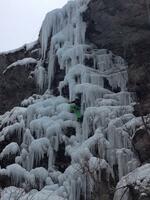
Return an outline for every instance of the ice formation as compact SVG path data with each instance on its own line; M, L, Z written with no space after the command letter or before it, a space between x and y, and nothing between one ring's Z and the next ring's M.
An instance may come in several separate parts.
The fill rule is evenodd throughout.
M0 155L0 159L1 159L6 156L10 157L11 155L16 154L19 152L19 147L17 143L13 142L9 144L3 149L3 150Z
M106 182L109 185L110 178L114 180L119 179L136 168L139 164L138 158L133 151L131 140L132 134L141 123L141 119L137 118L133 115L132 98L126 87L127 81L127 63L120 57L115 55L110 51L106 49L94 49L92 44L87 44L85 36L86 29L86 25L82 18L82 14L86 10L89 0L78 0L69 2L62 9L58 9L48 13L44 21L40 32L41 58L38 62L34 73L38 87L43 95L34 95L25 100L21 103L21 107L17 107L10 111L0 117L0 142L4 145L6 140L8 143L0 155L9 154L10 151L17 152L19 146L19 155L15 160L16 163L0 170L0 177L4 175L10 178L11 184L32 192L22 195L21 200L26 199L31 196L33 200L42 200L46 199L63 200L80 200L81 197L86 200L90 199L96 189L96 184L102 183L102 175L105 171L106 177ZM81 111L83 115L83 124L77 122L76 117L73 113L70 113L70 106L69 101L74 99L78 94L81 98ZM64 80L59 82L58 88L60 92L60 96L54 96L52 91L54 77L56 76L55 70L56 60L59 68L65 72ZM4 190L4 196L12 190L17 192L19 189L10 187ZM68 99L64 94L64 87L68 87ZM25 61L19 61L8 68L20 63L28 63L29 59ZM63 163L58 163L63 159ZM117 169L118 178L115 169ZM1 198L5 200L5 196Z

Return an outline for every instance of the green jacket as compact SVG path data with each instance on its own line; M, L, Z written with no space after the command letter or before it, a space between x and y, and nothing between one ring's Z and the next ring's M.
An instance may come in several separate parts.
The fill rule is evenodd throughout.
M77 120L81 118L81 116L80 107L75 104L71 104L70 107L70 111L71 113L75 113L75 114L77 118Z

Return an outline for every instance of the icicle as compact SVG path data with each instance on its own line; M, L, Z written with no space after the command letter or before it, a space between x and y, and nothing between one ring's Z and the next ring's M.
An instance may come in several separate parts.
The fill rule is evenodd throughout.
M26 129L26 130L23 136L23 146L28 147L29 147L32 142L34 139L31 134L30 129Z
M36 68L34 72L36 83L38 87L40 92L42 93L46 87L47 83L47 74L45 68L41 65L41 61L39 61Z
M11 164L13 165L9 165L6 169L6 172L11 179L12 183L12 184L16 185L23 184L25 182L27 175L28 177L28 172L23 168L19 165L17 164Z
M126 174L128 173L128 165L129 159L130 161L133 157L133 153L129 150L125 149L119 149L121 150L117 150L117 155L118 165L119 175L119 179L121 179L121 177L122 177Z
M45 169L41 167L35 169L32 169L30 172L31 176L33 174L35 178L35 185L38 185L38 189L40 190L45 186L46 180L48 176L48 171Z
M109 90L102 88L99 86L86 83L82 84L80 84L76 85L75 92L77 94L82 94L81 107L83 113L84 111L87 107L95 106L95 103L96 99L101 98L106 94L110 94L111 92Z
M32 169L34 165L35 164L36 164L41 161L42 158L44 158L44 155L47 154L48 150L50 144L48 139L44 138L39 138L41 139L34 140L31 144L29 148L29 157L30 161L29 165L29 169Z

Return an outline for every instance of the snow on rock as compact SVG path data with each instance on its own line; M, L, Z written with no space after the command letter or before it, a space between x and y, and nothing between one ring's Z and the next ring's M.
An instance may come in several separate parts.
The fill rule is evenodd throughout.
M1 200L9 200L7 199L11 200L14 200L21 197L25 195L25 193L23 189L14 187L15 186L10 186L12 187L5 188L1 193Z
M9 141L13 139L16 140L17 140L18 143L21 141L24 128L25 125L23 119L21 122L17 122L12 125L7 126L4 128L3 129L0 133L0 137L4 137L5 139Z
M35 41L30 43L28 43L16 49L11 50L2 52L0 52L0 54L14 54L12 53L18 52L23 49L25 49L27 51L31 50L33 47L34 49L34 47L38 42L38 40Z
M4 74L9 70L13 68L14 67L19 66L19 67L27 65L25 66L27 66L31 64L36 64L37 62L37 60L33 58L25 58L21 60L19 60L17 61L8 66L3 73Z
M47 170L41 167L34 169L33 168L30 172L25 169L19 165L17 164L13 164L8 166L7 165L6 169L1 169L0 172L0 176L8 176L6 177L10 179L12 185L18 186L23 188L26 190L30 187L38 189L42 189L45 185L47 182L48 186L49 184L53 184L53 182L49 176Z
M28 51L32 49L33 49L33 48L38 42L38 40L34 41L30 43L25 44L26 46L26 50Z
M123 177L117 185L115 194L114 199L115 200L120 200L121 196L123 200L128 200L126 199L132 198L132 193L130 193L130 190L134 191L134 190L139 192L139 196L143 196L143 192L144 194L144 196L148 198L148 192L147 188L149 188L150 176L150 164L146 164L142 166L129 173L129 174Z
M17 143L13 142L9 144L3 149L3 150L0 155L0 159L1 159L6 156L8 156L9 158L9 156L17 154L19 151L19 147Z
M45 169L41 167L40 168L32 169L30 172L31 176L33 174L35 178L35 183L37 186L35 187L40 189L40 190L45 186L47 178L48 178L48 171Z
M0 116L0 124L1 128L12 124L20 121L25 117L26 109L27 108L19 107L14 107L12 110L6 113L5 114Z
M25 181L29 173L23 168L19 165L17 164L13 164L8 166L7 167L6 169L2 169L0 172L0 174L5 174L9 176L7 177L10 177L12 184L17 185L23 184Z

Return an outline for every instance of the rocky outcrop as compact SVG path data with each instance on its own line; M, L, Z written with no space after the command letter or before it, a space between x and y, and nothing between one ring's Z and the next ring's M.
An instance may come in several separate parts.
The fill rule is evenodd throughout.
M0 53L0 72L1 74L3 70L4 71L6 67L15 62L18 60L20 60L26 57L32 57L36 59L40 58L39 57L39 51L40 45L38 41L32 43L31 44L25 45L17 49L11 51Z
M138 156L140 160L142 163L146 162L150 162L150 136L148 132L145 128L139 128L135 133L135 134L132 140L133 145L135 149L138 154Z
M128 87L130 91L135 92L138 84L141 91L146 91L142 95L142 106L144 110L144 114L150 112L150 108L149 104L150 100L149 94L150 90L150 78L149 80L150 72L150 50L149 52L150 44L150 34L149 1L141 0L134 1L126 0L128 1L117 0L113 1L109 0L91 0L87 11L84 15L84 19L88 22L88 26L86 36L90 43L93 43L100 48L106 48L113 51L115 54L120 55L128 62L129 66L128 75L129 73L129 78Z
M36 92L36 86L33 78L31 77L29 78L30 73L35 69L36 64L37 63L32 61L32 62L27 64L23 63L16 63L16 61L20 60L20 61L27 57L33 58L38 60L39 58L39 43L37 42L29 45L25 45L22 47L13 51L8 52L0 54L0 106L0 114L1 114L12 108L17 105L19 105L21 101L30 96L34 93ZM13 63L14 63L14 67L10 67ZM5 69L8 67L10 69Z
M116 192L115 195L114 200L135 200L149 200L150 198L150 185L149 181L150 165L148 164L146 164L138 168L121 179L117 186Z

